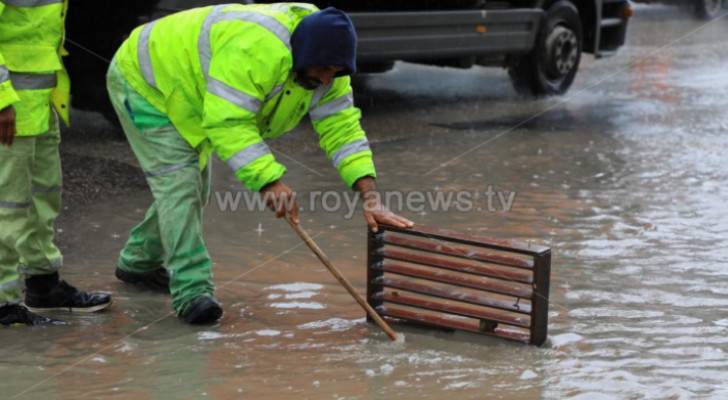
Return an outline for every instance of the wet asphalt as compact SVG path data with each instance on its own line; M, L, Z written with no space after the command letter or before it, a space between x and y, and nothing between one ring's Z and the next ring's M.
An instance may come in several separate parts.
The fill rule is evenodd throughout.
M64 276L77 286L112 291L116 301L109 313L67 317L71 325L59 328L0 330L4 398L111 398L434 399L451 398L564 399L722 399L728 395L725 377L728 372L728 277L726 273L728 221L727 195L728 99L728 21L700 22L674 7L638 5L626 45L616 56L598 61L586 56L573 88L566 96L540 99L521 98L511 88L504 70L481 68L457 70L398 63L392 72L357 78L356 95L374 151L382 191L484 192L489 188L515 196L508 207L490 207L480 200L469 211L404 208L401 212L419 224L496 237L530 241L553 248L549 340L542 349L469 334L435 332L396 324L407 335L405 344L392 344L363 318L363 313L283 222L274 220L267 211L225 210L220 198L242 191L223 163L215 162L214 196L205 214L206 241L213 257L217 293L227 311L219 325L198 328L183 325L170 314L169 299L119 284L112 276L115 259L129 229L141 218L151 199L128 146L98 114L75 112L77 123L63 134L64 213L57 225L58 241L65 253ZM316 144L315 134L306 126L270 146L289 170L286 180L302 194L302 223L361 293L365 291L366 230L358 211L324 210L309 201L311 193L327 190L348 193Z

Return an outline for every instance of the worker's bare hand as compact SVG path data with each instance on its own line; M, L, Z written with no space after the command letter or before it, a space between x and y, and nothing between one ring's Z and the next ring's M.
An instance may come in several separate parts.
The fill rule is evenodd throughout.
M381 203L381 195L377 192L374 178L370 177L363 177L355 182L354 187L361 195L364 202L364 217L368 225L373 232L378 232L378 224L384 224L402 228L410 228L414 226L414 222L396 214L391 211Z
M298 206L295 199L295 193L290 187L278 180L265 186L261 191L267 206L276 213L277 218L285 217L288 213L294 223L298 224L299 220L298 215Z
M414 226L414 222L404 217L395 214L377 200L365 201L364 210L364 217L368 225L373 232L377 232L379 223L401 228L410 228Z
M12 145L16 134L15 111L12 106L9 106L0 111L0 144L8 146Z

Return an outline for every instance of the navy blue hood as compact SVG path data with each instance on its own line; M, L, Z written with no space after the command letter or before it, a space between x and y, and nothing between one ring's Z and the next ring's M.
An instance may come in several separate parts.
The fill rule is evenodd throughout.
M299 24L294 31L291 38L291 45L293 57L294 71L300 72L311 66L339 66L345 69L336 76L350 75L356 73L356 58L357 36L352 21L345 13L333 7L330 7L306 16Z

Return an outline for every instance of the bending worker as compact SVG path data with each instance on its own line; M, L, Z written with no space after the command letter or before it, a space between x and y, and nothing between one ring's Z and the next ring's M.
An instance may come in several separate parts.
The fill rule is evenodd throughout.
M213 296L210 259L202 237L202 209L208 200L210 175L209 158L213 151L232 169L236 177L250 190L260 192L279 218L288 213L297 222L297 210L292 189L282 181L286 168L277 162L263 140L277 137L294 128L307 113L320 139L320 144L348 186L360 192L368 205L363 213L368 224L374 230L379 222L408 228L412 222L389 211L379 203L374 184L375 171L366 136L360 125L360 111L354 107L349 75L355 72L356 35L350 19L341 11L331 8L320 11L311 5L299 3L264 5L223 5L187 10L144 25L134 30L118 51L108 73L108 90L127 137L146 175L154 200L143 221L134 227L118 261L116 276L123 281L166 289L167 270L173 306L180 318L190 323L210 323L220 318L223 309Z
M33 313L54 310L97 311L110 305L111 299L108 294L82 292L59 279L58 271L62 263L61 253L54 244L54 222L60 210L61 191L61 167L59 155L59 133L57 112L68 123L69 81L62 64L64 19L68 3L62 0L0 0L0 325L23 324L31 325L53 322ZM25 279L25 305L20 304L22 282L20 275Z

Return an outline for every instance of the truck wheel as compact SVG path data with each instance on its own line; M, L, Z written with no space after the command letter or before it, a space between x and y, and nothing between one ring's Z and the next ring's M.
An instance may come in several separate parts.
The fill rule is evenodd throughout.
M695 12L698 17L702 19L709 20L713 19L717 17L721 11L723 0L696 0L695 7Z
M561 0L548 7L533 49L529 54L511 60L508 72L516 91L522 94L541 96L548 95L558 95L566 93L573 82L579 66L582 50L582 28L578 10L570 1Z

